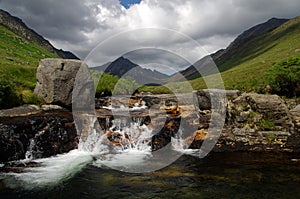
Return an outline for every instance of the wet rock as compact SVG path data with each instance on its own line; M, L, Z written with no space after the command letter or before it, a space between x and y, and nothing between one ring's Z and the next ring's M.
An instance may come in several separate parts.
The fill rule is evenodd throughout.
M25 161L12 161L7 163L3 165L5 166L0 167L0 172L11 173L9 172L16 173L20 173L24 172L24 169L36 167L40 167L41 165L42 164L32 161L27 162Z
M156 130L153 131L155 132L159 132L152 137L151 146L152 151L155 151L160 149L164 147L171 142L171 137L175 137L175 136L178 132L180 125L181 118L179 117L174 117L170 118L167 118L165 123L162 129Z
M76 148L78 143L78 139L77 134L71 113L67 111L57 111L59 112L50 111L48 112L41 112L37 114L32 114L28 116L6 117L0 117L0 162L3 162L24 159L26 154L30 158L36 158L49 157L53 155L64 153Z
M208 132L204 130L196 130L198 131L194 132L193 136L191 136L186 139L185 140L185 144L188 144L189 148L193 149L197 149L201 148L203 141L207 138L207 134Z

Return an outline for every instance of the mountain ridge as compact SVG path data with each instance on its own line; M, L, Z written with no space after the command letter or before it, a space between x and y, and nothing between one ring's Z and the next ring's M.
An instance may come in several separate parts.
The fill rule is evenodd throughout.
M254 26L248 29L242 33L235 39L230 44L226 49L221 49L216 52L204 57L202 59L206 59L210 56L215 63L218 68L220 72L230 69L230 67L223 67L222 64L232 58L239 49L243 47L246 43L250 41L254 38L262 34L273 30L285 23L289 21L289 19L282 19L273 17L265 22ZM167 82L171 82L175 80L178 81L182 81L186 79L190 80L195 79L202 76L198 71L200 71L207 75L211 74L216 71L208 68L203 72L203 66L201 66L201 58L200 60L193 65L183 70L178 73L173 74Z
M138 83L144 85L144 84L149 85L162 84L164 79L168 78L169 76L165 74L159 72L155 70L147 69L143 68L137 64L134 63L130 60L122 56L111 62L91 69L100 71L105 72L112 75L118 76L119 78L124 77L130 77L136 81Z
M11 31L18 35L23 37L32 42L42 47L48 51L62 58L67 59L78 59L79 61L79 58L71 52L60 49L55 48L51 43L42 36L39 34L34 30L28 27L20 18L13 16L8 12L4 10L0 9L0 24L7 28Z

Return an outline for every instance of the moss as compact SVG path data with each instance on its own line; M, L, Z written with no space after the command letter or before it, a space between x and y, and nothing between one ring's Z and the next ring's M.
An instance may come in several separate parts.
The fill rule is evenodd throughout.
M263 120L262 120L259 125L259 126L261 129L262 130L273 130L275 126L274 122L271 121L267 119Z
M253 119L257 114L255 111L250 111L249 118Z
M276 139L276 135L273 133L267 133L269 134L265 134L265 137L268 143L273 144L275 143Z

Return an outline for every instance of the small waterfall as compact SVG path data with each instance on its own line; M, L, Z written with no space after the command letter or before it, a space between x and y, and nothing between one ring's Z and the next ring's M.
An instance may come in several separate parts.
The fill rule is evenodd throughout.
M150 163L152 157L157 158L151 151L151 144L154 130L145 125L145 118L141 117L127 117L123 116L124 108L120 108L120 114L114 115L114 120L110 117L101 120L106 128L102 129L97 117L91 114L83 114L77 117L81 122L79 124L82 129L77 150L74 150L68 153L48 158L33 160L40 165L39 167L25 168L22 173L10 173L5 175L5 182L12 188L18 188L33 189L48 186L54 186L69 179L82 169L89 164L98 167L108 167L119 170L129 172L142 172L147 167L146 171L157 167L155 161ZM34 155L33 150L36 144L34 139L32 139L26 153L28 163ZM175 148L180 148L183 142L178 134L177 145ZM148 165L152 163L155 165Z
M31 140L30 138L30 143L28 148L25 154L25 159L28 160L32 160L34 157L33 151L36 144L36 142L34 138L32 138Z
M86 133L82 134L80 140L78 150L86 152L90 152L96 155L101 155L109 153L121 153L127 150L135 150L143 152L151 152L151 145L152 130L147 127L146 125L142 124L143 118L130 118L124 117L116 118L112 121L108 118L106 118L105 125L110 127L106 130L101 128L99 124L96 116L90 115L85 115L86 120L88 124L85 130ZM112 124L112 126L109 125Z
M182 130L179 130L175 137L176 138L172 137L171 141L172 145L174 151L177 151L183 154L191 155L197 157L199 157L200 152L201 154L201 149L191 149L189 148L193 140L188 140L188 137L187 140L183 139L183 134Z
M101 128L99 124L96 116L90 115L84 115L85 123L85 131L81 134L79 142L78 149L80 151L86 152L95 153L105 150L106 149L102 147L101 143L103 134Z

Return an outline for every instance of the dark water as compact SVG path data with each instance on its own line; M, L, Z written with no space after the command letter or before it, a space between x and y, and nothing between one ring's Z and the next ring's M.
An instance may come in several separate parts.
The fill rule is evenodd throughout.
M168 167L156 172L141 174L132 174L106 169L97 168L90 165L85 167L81 172L71 179L53 188L29 191L16 190L12 190L6 187L4 183L0 182L0 199L13 198L42 198L57 199L62 198L66 199L85 198L300 198L300 162L296 160L300 158L300 154L270 154L248 153L218 153L212 154L203 159L199 159L191 156L183 156L176 162Z

